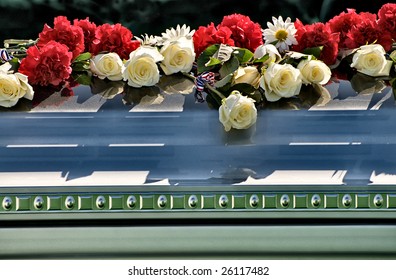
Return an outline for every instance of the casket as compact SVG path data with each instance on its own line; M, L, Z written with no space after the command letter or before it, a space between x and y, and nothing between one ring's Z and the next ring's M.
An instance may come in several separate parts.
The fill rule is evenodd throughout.
M141 96L120 91L115 84L101 91L82 85L75 87L73 95L57 92L40 102L21 101L12 109L1 109L0 116L0 254L2 258L141 258L168 258L185 256L196 258L395 258L396 248L396 125L395 99L392 88L383 82L372 79L370 86L362 90L362 81L335 80L326 86L326 94L305 94L271 104L259 111L256 124L250 129L225 131L219 120L218 111L196 101L193 92L176 93L159 91L148 92L141 90Z

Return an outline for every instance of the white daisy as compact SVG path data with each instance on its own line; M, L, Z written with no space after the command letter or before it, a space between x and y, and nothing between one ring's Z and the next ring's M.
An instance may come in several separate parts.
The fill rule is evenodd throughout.
M155 36L151 35L145 34L140 36L142 37L134 37L142 44L140 45L151 46L155 46L157 44L158 38L162 38L160 37Z
M172 28L171 29L167 29L163 34L162 32L162 37L157 37L158 44L160 45L164 45L177 41L181 38L185 38L191 40L195 30L190 31L190 27L184 24L183 26L177 25L176 29Z
M279 18L272 17L273 23L269 22L267 24L268 28L262 31L265 39L265 44L274 44L280 52L283 52L289 50L289 46L293 45L297 45L297 41L295 35L297 31L293 24L289 16L284 22L282 16L279 16Z

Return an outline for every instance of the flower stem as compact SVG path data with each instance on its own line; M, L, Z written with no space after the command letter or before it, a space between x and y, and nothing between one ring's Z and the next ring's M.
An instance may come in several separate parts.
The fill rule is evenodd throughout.
M205 89L207 89L207 93L211 95L214 94L216 94L221 100L226 98L224 95L213 86L208 83L205 83L204 86ZM183 73L184 76L195 82L196 78L196 77L188 73ZM219 103L217 98L212 98L217 102L220 107L221 103L221 102Z
M215 93L216 95L222 99L223 99L227 98L219 91L214 87L207 83L205 83L205 88L209 90L211 92Z
M222 99L226 98L223 94L214 87L207 83L205 83L204 87L210 91L214 93L219 97ZM196 77L188 73L183 73L183 75L193 81L195 81Z

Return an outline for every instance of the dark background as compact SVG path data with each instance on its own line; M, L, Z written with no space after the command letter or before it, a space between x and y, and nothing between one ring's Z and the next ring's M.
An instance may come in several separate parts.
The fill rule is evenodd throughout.
M311 23L317 21L326 21L348 8L355 8L358 12L363 11L377 12L381 5L390 1L334 0L284 0L262 1L236 0L223 0L219 1L209 0L196 0L192 1L180 0L115 0L111 1L89 0L0 0L0 40L2 47L2 41L9 38L20 39L36 39L38 34L42 29L45 22L53 26L53 18L58 15L65 15L71 20L77 18L82 19L88 17L97 24L108 23L121 23L131 29L134 35L140 36L141 34L160 35L166 28L185 23L195 30L201 25L206 25L212 21L216 24L220 23L224 15L235 13L241 13L247 15L253 20L261 24L265 29L267 21L271 21L271 17L282 15L284 19L289 16L294 21L297 17L305 23Z

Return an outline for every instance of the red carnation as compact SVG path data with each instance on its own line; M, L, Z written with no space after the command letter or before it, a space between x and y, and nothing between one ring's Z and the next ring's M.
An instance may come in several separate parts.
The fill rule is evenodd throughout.
M345 41L347 38L347 34L352 27L353 26L357 25L360 21L361 16L360 16L356 13L354 9L347 9L347 13L343 12L329 20L328 23L332 33L340 33L340 37L339 48L347 48Z
M321 54L319 58L321 60L328 65L335 64L338 53L339 33L333 33L328 25L321 23L316 23L308 25L304 25L298 18L294 23L297 30L296 37L299 45L293 45L293 50L298 52L302 52L305 48L323 47Z
M85 52L91 52L90 47L91 44L95 39L96 24L89 21L89 18L85 18L87 19L79 20L75 19L73 24L76 26L78 26L83 30L84 38Z
M375 14L367 13L360 13L360 22L354 26L353 25L347 35L345 42L346 46L351 49L356 48L368 44L376 43L382 45L386 52L390 50L392 46L392 36L388 30L384 30L380 28L377 22Z
M73 55L69 50L68 47L60 43L53 41L49 41L48 43L40 48L33 46L28 48L26 57L21 62L19 72L28 76L29 83L33 85L38 85L45 86L50 85L57 86L68 79L72 71L71 62Z
M140 46L140 42L136 40L132 40L133 36L132 32L128 29L120 24L111 25L109 24L104 24L98 27L97 27L95 35L96 38L91 45L91 49L95 55L103 51L110 52L114 52L118 54L122 59L129 59L129 54Z
M250 17L239 14L232 14L223 18L223 20L218 27L219 30L222 27L227 27L231 30L232 34L231 39L234 39L235 46L248 49L254 51L259 46L263 44L263 37L261 27L258 23L251 22Z
M378 12L378 24L380 29L382 30L386 30L391 33L393 40L396 40L396 4L392 3L388 3L383 5Z
M234 42L231 38L232 32L228 27L221 27L217 30L213 22L206 27L200 26L193 36L194 47L197 58L208 46L215 44L226 44L234 47Z
M66 45L73 54L73 58L77 57L80 54L84 51L84 37L83 30L78 26L73 26L67 18L63 16L59 16L54 19L54 28L52 28L45 23L43 30L39 35L38 47L40 48L46 45L50 41L55 41Z

